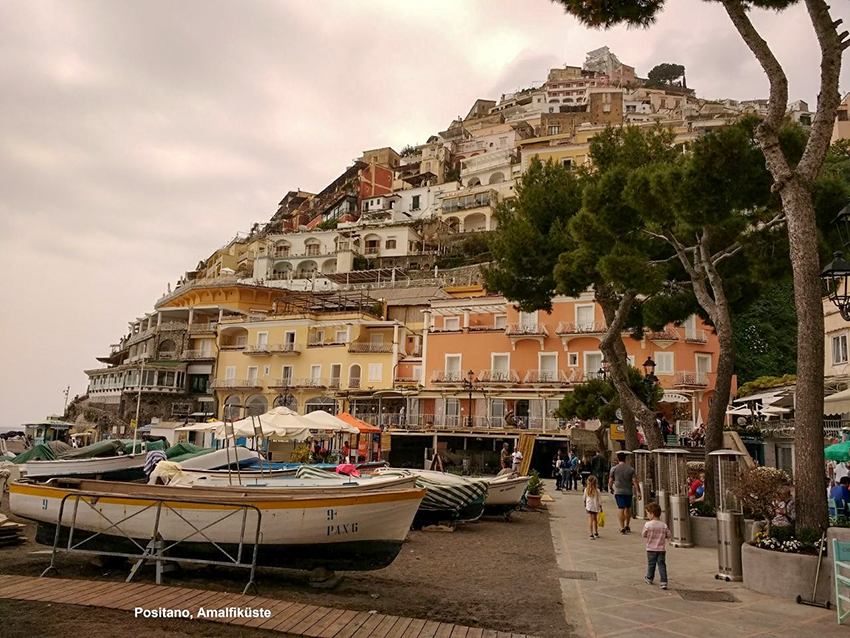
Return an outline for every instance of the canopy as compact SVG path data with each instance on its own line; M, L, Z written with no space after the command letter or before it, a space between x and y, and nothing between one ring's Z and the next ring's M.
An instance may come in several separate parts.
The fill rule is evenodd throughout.
M847 389L824 398L824 414L841 414L850 413L850 389Z
M196 423L175 428L174 431L208 432L223 428L223 421L212 421L214 422Z
M321 428L328 428L327 432L337 433L360 434L360 429L354 425L349 422L322 410L318 410L306 414L305 418L315 422Z
M830 460L838 462L843 462L850 461L850 441L847 441L839 443L826 447L824 451L824 456L826 460Z
M347 412L344 412L337 415L337 418L357 428L361 433L376 434L381 433L381 429L357 418Z
M294 412L286 407L279 406L261 415L242 419L233 423L234 436L239 437L255 437L254 425L259 424L262 429L263 436L270 439L293 441L302 441L307 439L321 431L328 433L338 432L339 428L320 424L316 421L307 418ZM225 439L224 423L216 431L216 438Z

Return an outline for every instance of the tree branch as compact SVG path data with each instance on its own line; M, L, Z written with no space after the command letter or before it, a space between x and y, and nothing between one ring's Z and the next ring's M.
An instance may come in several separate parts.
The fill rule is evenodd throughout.
M836 28L842 21L833 22L829 12L829 7L824 0L804 0L819 43L821 52L821 63L820 86L816 113L805 150L796 170L797 174L810 184L816 179L828 150L838 105L840 104L839 81L842 54L844 49L850 46L850 41L843 41L847 35L846 31L839 35Z
M690 278L694 281L700 277L687 255L688 248L686 248L670 231L665 238L675 249L682 265L685 269Z

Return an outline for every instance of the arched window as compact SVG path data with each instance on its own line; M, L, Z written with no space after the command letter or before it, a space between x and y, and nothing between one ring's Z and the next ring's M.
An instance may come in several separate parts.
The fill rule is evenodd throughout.
M488 182L490 184L496 184L505 181L504 174L500 172L496 172L490 175Z
M262 394L255 394L250 396L246 402L246 416L258 416L268 411L268 401Z
M241 402L239 396L234 394L235 395L230 395L225 399L222 417L229 420L238 420L241 416Z
M479 178L475 177L475 178L470 179L467 185L467 187L471 188L473 187L480 186L481 182Z
M351 364L349 371L349 378L348 385L350 389L359 389L361 380L361 368L359 364Z
M279 395L275 398L273 403L274 407L285 407L289 409L297 412L298 404L297 400L294 396L290 394L284 395Z

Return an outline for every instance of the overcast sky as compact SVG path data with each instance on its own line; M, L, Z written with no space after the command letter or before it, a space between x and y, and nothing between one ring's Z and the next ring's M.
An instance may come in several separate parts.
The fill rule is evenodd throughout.
M5 0L0 5L0 249L7 270L2 286L0 392L0 428L62 412L64 386L71 385L71 396L85 391L84 369L100 366L94 359L125 333L128 321L151 309L168 284L253 222L268 220L285 191L298 187L317 192L366 148L422 142L468 110L474 98L491 98L545 79L548 67L583 63L586 51L606 45L642 76L658 62L684 63L689 84L701 97L766 98L767 82L718 4L692 0L673 0L651 30L587 30L547 0L249 0L38 0ZM816 102L818 51L804 9L798 7L783 14L759 14L755 20L784 63L791 83L791 98ZM848 4L836 2L833 15L850 23ZM850 91L850 73L844 68L841 90Z

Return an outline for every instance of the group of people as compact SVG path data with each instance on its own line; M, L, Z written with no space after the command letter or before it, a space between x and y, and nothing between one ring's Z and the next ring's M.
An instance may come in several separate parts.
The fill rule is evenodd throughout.
M847 516L850 508L850 466L846 463L837 463L829 470L830 477L829 499L833 500L835 505L835 511L830 511L830 516Z
M578 484L580 480L582 488L586 487L588 479L592 476L596 476L597 484L601 482L605 469L605 458L598 454L590 456L586 453L579 458L572 448L568 453L558 452L552 462L552 475L556 482L556 491L567 491L578 490Z
M657 503L647 503L645 510L649 519L640 533L644 539L647 558L647 572L644 578L646 583L653 585L657 570L662 590L668 588L668 578L666 562L666 542L672 537L669 528L660 518L661 510ZM641 490L633 467L626 463L626 453L620 452L617 456L617 464L609 470L608 488L613 494L618 508L618 521L621 535L631 534L630 525L634 498L642 499ZM599 517L603 510L599 483L595 475L589 474L586 481L583 497L589 523L590 540L599 539Z

